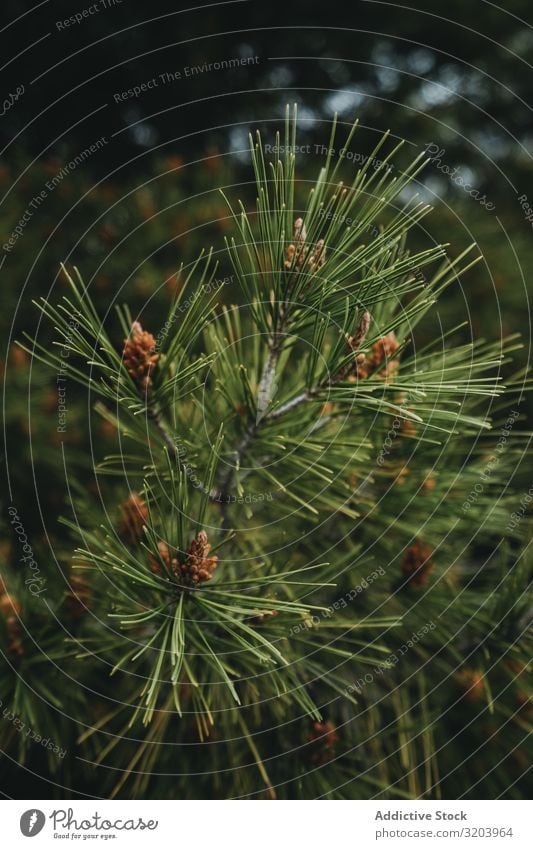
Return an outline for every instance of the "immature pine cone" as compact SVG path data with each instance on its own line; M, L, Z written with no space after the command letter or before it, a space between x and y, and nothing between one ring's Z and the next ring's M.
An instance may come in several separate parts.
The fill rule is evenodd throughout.
M353 360L336 375L337 379L347 379L351 381L357 379L360 375L360 371L364 366L366 358L364 354L359 352L360 347L364 342L370 326L370 312L364 311L359 321L358 325L354 334L346 339L349 350L354 354Z
M296 254L296 262L295 264L296 270L299 270L305 261L308 249L305 245L305 241L307 237L307 232L302 217L295 220L294 229L293 242L288 245L286 251L286 258L284 265L286 270L290 270L293 264L294 259Z
M19 619L21 612L21 606L17 599L7 592L4 582L1 580L0 610L0 614L4 619L9 640L7 647L8 653L19 657L23 654L23 649L21 640L22 630L20 626Z
M172 553L168 545L162 541L158 543L159 556L166 566L174 575L177 583L184 590L193 589L202 583L211 579L213 572L217 565L218 555L208 556L211 548L205 531L200 531L192 541L184 559L180 559L177 552ZM159 558L150 553L149 563L151 569L155 574L162 575L162 570Z
M152 374L159 357L155 350L156 341L152 334L143 330L140 322L136 321L132 324L130 335L124 342L123 361L126 369L139 388L146 394L150 393L152 386Z
M313 726L313 730L309 735L309 741L313 744L312 749L311 759L313 763L324 764L331 760L335 753L335 747L339 740L336 728L330 720L323 722L315 722Z
M481 671L470 668L463 668L458 674L458 681L461 687L465 692L465 698L470 702L476 702L480 700L484 694L485 686L484 677Z
M122 515L119 527L119 534L122 539L130 544L134 545L142 539L143 535L143 527L148 524L148 510L147 506L137 492L131 492L130 496L122 503L121 508Z
M388 383L399 367L399 360L391 357L400 346L393 331L391 331L383 337L376 341L372 346L371 354L365 357L360 354L355 357L354 361L354 365L350 371L350 375L348 379L353 382L359 379L371 376L378 377Z
M69 581L70 585L66 592L66 603L72 616L76 619L80 619L87 613L91 597L91 591L86 576L82 573L74 571L70 574Z
M159 557L152 553L148 553L149 565L152 572L160 576L162 575L162 570L160 560L162 560L168 570L171 565L170 550L168 546L165 542L160 541L158 544ZM172 560L173 572L178 563L177 558L173 557Z
M325 243L323 239L320 239L312 251L308 263L308 268L310 273L320 270L324 264L326 259L326 254Z
M422 587L426 585L430 574L433 569L433 563L431 559L432 554L432 550L417 540L409 547L405 551L402 567L403 572L408 581L409 586L416 587Z
M180 583L185 585L196 586L197 584L211 579L212 573L217 566L218 556L216 555L209 557L211 546L208 540L206 532L202 530L196 536L191 543L187 555L186 562L181 567L180 576Z
M294 270L298 272L307 264L307 270L310 275L319 270L324 265L326 258L326 252L324 240L320 239L309 254L309 247L305 244L307 237L307 233L305 224L302 218L297 218L294 225L293 241L286 247L286 258L284 262L285 269L289 271L294 267Z
M365 340L370 326L371 317L369 311L364 311L355 332L353 336L349 337L348 342L349 347L353 352L357 352Z

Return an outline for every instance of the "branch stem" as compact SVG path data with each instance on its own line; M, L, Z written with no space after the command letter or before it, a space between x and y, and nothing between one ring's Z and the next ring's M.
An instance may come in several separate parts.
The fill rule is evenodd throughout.
M268 420L275 420L296 407L302 403L312 399L316 394L317 390L307 390L302 393L294 397L270 413L267 417Z
M272 341L269 347L269 352L267 357L258 389L257 397L256 424L258 424L264 417L272 396L272 392L277 363L281 348L282 338L279 333Z

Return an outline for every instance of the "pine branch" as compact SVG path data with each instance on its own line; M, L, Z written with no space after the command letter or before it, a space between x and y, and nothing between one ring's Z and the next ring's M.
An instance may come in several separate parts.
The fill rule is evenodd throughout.
M69 280L74 299L40 306L59 332L56 356L43 344L34 354L57 371L59 367L103 399L104 417L137 447L106 459L106 471L139 489L103 516L80 482L73 482L73 520L64 524L82 539L75 563L89 583L80 582L80 600L95 609L71 643L95 675L103 659L115 673L109 698L137 706L124 723L106 710L95 734L107 735L99 762L112 752L125 770L115 792L136 772L134 792L149 782L152 771L172 773L175 740L184 742L180 772L196 774L190 792L245 795L251 750L257 792L320 796L349 784L361 792L410 796L429 793L443 757L426 731L441 712L443 680L499 708L487 659L504 642L522 662L529 646L517 635L527 611L523 575L508 556L527 526L506 530L514 499L509 483L522 443L514 429L512 450L484 435L495 398L499 417L509 396L499 381L501 368L517 343L454 345L453 326L421 350L410 346L414 330L441 292L473 263L448 259L444 245L410 254L406 237L429 209L411 201L398 211L397 199L422 166L420 157L404 170L392 161L398 147L381 138L372 156L383 148L379 168L369 158L347 187L338 181L341 165L330 152L307 201L295 200L295 123L286 122L285 155L266 163L260 136L251 148L258 193L255 215L239 204L227 253L248 308L214 309L208 283L213 279L209 257L198 259L172 304L157 340L121 307L122 339L109 339L81 280ZM268 484L270 497L263 529L255 519L252 531L228 534L230 504L254 496L249 480ZM258 736L265 730L282 752L301 750L302 766L298 776L284 774L287 760L261 757ZM494 568L481 568L477 546L500 556L502 538L508 547L501 560L508 593L494 591ZM343 720L357 702L348 682L364 680L369 671L373 685L356 697L365 707L355 732ZM9 610L5 624L11 653L28 650ZM143 742L122 740L136 721L151 725ZM403 652L421 619L437 625ZM423 741L404 724L408 714L423 720ZM191 343L205 326L205 353L191 354ZM215 722L222 727L215 747L193 744L207 739ZM503 626L489 642L495 599ZM423 776L416 770L420 751L432 766ZM376 734L385 715L391 734ZM388 743L395 735L404 745L393 752ZM413 687L395 690L412 677ZM151 451L151 435L162 450ZM372 743L360 743L361 729Z
M235 450L236 461L234 469L229 469L224 478L221 486L222 492L226 493L229 489L234 472L239 466L242 458L256 437L261 427L291 411L301 404L316 398L320 392L326 387L326 380L313 389L306 390L271 412L266 412L271 401L272 389L276 372L276 368L284 337L282 330L278 330L269 346L269 351L260 382L257 395L257 413L255 422L250 422L243 438ZM370 324L370 315L366 310L362 316L354 335L348 341L352 353L357 353L366 338ZM338 372L333 379L327 381L328 386L334 385L344 378L347 369ZM228 518L227 509L223 510L225 526ZM288 313L284 312L283 326Z
M220 492L223 519L222 524L223 528L227 526L228 518L229 492L235 472L239 469L241 461L245 453L254 441L265 419L265 415L271 400L277 365L284 338L283 329L278 329L269 343L267 357L257 391L255 419L250 419L244 435L233 453L235 460L234 467L228 469L221 483Z
M315 389L316 390L307 390L294 397L269 413L268 417L268 421L272 421L281 417L286 413L291 411L300 405L315 398L319 390Z
M271 400L273 387L276 374L276 369L283 342L283 331L279 330L274 337L269 345L268 355L258 389L256 405L256 424L259 424L265 415Z

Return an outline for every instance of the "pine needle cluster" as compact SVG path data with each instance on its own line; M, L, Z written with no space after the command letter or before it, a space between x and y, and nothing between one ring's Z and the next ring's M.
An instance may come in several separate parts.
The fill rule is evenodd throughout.
M258 196L254 211L227 197L233 228L222 258L240 288L239 304L221 304L213 251L204 252L181 275L182 283L158 326L119 307L120 335L98 313L78 271L65 271L71 291L56 305L42 299L39 310L57 328L56 352L30 340L28 349L36 359L85 387L91 403L120 436L120 452L100 459L96 479L111 481L105 506L73 483L71 513L64 523L79 540L66 599L78 624L63 653L89 697L78 741L108 794L204 797L316 798L415 797L518 791L531 711L524 686L516 683L528 662L527 559L520 554L521 529L507 529L516 497L508 486L509 470L526 437L515 423L510 451L485 473L510 407L519 405L526 380L507 366L518 339L457 345L452 326L420 348L416 331L439 297L479 260L475 246L452 259L446 244L411 253L408 239L431 209L413 191L425 157L401 167L401 146L385 134L349 184L341 180L344 162L335 152L333 123L327 159L308 195L296 178L296 115L288 115L268 161L260 134L249 140ZM12 644L19 645L8 612L5 622ZM348 151L358 128L353 126L340 150ZM472 759L461 779L456 772L463 758Z

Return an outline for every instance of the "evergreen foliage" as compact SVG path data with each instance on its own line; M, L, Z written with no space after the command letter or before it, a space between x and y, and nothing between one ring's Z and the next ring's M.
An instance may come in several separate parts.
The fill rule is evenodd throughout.
M175 298L158 326L123 306L117 310L121 329L97 310L79 272L64 269L70 291L56 305L44 297L38 303L43 319L56 327L54 347L27 338L26 350L47 368L84 387L88 401L118 433L116 454L99 458L95 474L98 496L72 479L65 533L78 542L71 563L54 580L58 595L46 606L13 576L4 586L4 637L13 673L3 678L0 698L30 725L69 740L87 771L73 779L73 758L50 758L49 769L81 792L138 797L391 798L521 795L532 709L523 676L530 656L527 589L530 566L521 546L529 522L510 522L519 497L512 487L511 471L529 436L520 429L520 403L528 381L509 367L518 338L462 344L459 327L448 327L420 350L416 331L443 292L479 260L475 246L451 259L447 244L410 253L409 240L430 210L412 190L425 157L401 167L401 148L386 133L349 185L342 182L344 160L333 149L348 150L357 128L339 146L333 124L326 163L311 189L296 180L296 115L288 114L269 161L259 134L250 141L258 204L252 212L228 197L234 230L222 253L207 250L180 272ZM220 260L228 264L242 296L238 305L220 305ZM73 683L64 693L33 669L59 666ZM3 739L24 757L24 739L4 722Z

